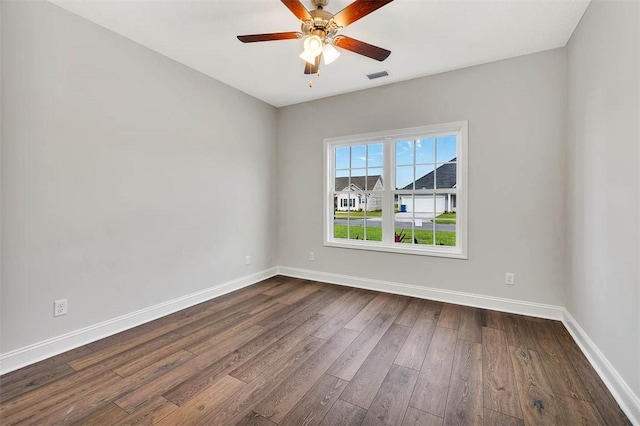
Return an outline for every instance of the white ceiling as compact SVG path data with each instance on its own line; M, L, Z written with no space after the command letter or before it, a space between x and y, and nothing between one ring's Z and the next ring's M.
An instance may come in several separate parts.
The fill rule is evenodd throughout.
M278 0L49 0L60 6L117 33L268 103L278 107L522 55L565 46L588 5L588 0L396 0L338 32L389 50L393 53L386 61L380 62L343 50L339 59L330 65L321 65L321 77L303 75L304 62L297 56L302 50L302 40L291 40L244 44L236 39L236 35L300 30L299 20ZM330 0L325 10L335 13L350 4L352 0ZM365 75L387 70L390 76L371 81ZM310 0L302 0L307 9L311 9ZM313 87L309 88L309 80L313 80Z

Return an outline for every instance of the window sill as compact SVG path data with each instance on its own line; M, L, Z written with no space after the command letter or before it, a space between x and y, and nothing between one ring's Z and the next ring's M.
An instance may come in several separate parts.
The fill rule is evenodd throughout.
M410 245L396 244L391 245L380 243L375 244L371 243L354 241L345 242L339 241L325 241L323 246L350 249L385 252L401 254L450 258L455 259L468 259L468 256L458 247L436 246L427 246L415 247Z

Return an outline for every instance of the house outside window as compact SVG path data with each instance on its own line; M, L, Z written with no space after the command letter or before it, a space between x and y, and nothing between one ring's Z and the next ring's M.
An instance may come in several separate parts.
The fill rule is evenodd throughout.
M335 138L325 139L325 215L324 244L328 246L458 258L467 258L467 121Z

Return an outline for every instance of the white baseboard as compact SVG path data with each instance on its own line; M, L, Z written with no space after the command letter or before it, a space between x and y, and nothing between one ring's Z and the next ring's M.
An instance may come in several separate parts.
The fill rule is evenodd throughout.
M396 294L494 310L562 321L589 361L601 378L633 425L640 425L640 400L626 383L607 359L564 307L552 305L548 305L460 292L371 279L282 266L278 268L278 274L299 278Z
M313 280L335 284L415 297L499 311L550 319L561 320L563 316L564 308L560 306L542 304L509 299L441 289L413 285L330 273L280 266L278 270L279 274L299 278Z
M0 355L0 374L4 374L64 352L112 335L206 301L253 284L273 276L277 274L277 268L272 268L226 282L201 291L190 294L134 312L77 330L6 353Z
M587 334L566 309L564 311L563 323L591 364L633 425L640 425L640 398L636 395L617 371Z

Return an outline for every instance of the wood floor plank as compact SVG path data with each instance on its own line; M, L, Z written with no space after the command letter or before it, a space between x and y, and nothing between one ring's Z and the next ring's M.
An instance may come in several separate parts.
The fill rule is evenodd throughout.
M561 322L557 322L553 325L555 334L579 376L585 385L593 401L606 425L631 425L631 423L619 406L585 356L581 351L569 333Z
M446 400L450 382L451 372L454 360L457 331L449 328L436 327L430 346L428 350L411 399L410 405L421 410L437 416L444 418L446 405Z
M5 374L0 377L0 401L5 401L10 398L5 395L5 392L10 393L15 392L15 387L21 387L32 380L38 380L39 377L50 374L50 369L57 369L59 366L64 365L68 362L91 353L92 351L86 346L82 346L63 353ZM30 391L35 389L39 386L26 386ZM39 379L40 386L45 384ZM16 386L16 382L21 384Z
M318 425L323 419L341 394L348 383L347 381L325 374L314 385L293 408L279 423L280 426L305 426Z
M520 347L510 347L510 353L514 369L519 396L524 419L526 425L551 424L559 424L558 410L553 393L543 369L542 364L536 351L530 350Z
M420 312L423 304L421 299L411 298L398 315L394 323L404 326L408 327L412 327L417 319Z
M67 399L54 410L46 413L40 412L36 417L32 419L33 423L41 423L46 419L47 423L58 424L65 424L72 423L113 402L129 392L140 392L147 389L146 385L152 384L168 376L168 372L172 373L180 368L194 356L189 353L180 351L127 378L123 378L108 385L99 387L86 394L79 394L71 399Z
M275 327L260 335L251 340L210 365L198 371L190 377L185 377L180 383L163 393L164 397L175 404L181 406L187 401L204 389L208 388L212 384L224 377L244 362L250 360L264 349L288 334L296 328L294 325L288 324L279 327Z
M336 300L344 294L344 291L339 291L330 287L330 289L323 289L317 293L321 296L313 303L286 319L285 322L296 325L300 325L304 323L312 317L317 314L326 306Z
M143 344L117 356L117 358L122 358L122 355L130 355L125 358L116 362L112 359L106 360L102 364L105 368L109 368L121 377L127 377L147 367L171 354L183 349L187 344L180 335L172 332L150 341Z
M278 363L284 357L292 350L306 339L310 337L318 328L328 321L329 317L324 316L316 313L312 318L285 336L264 349L254 357L238 366L228 374L247 383L264 374L264 372L271 368L272 364Z
M363 331L366 327L378 314L381 310L389 301L391 295L384 293L380 293L375 297L354 317L344 326L346 328L358 331Z
M235 424L245 416L270 393L280 386L282 382L288 378L290 374L307 361L326 341L311 336L297 346L276 364L274 364L260 376L248 384L240 391L235 393L226 404L215 409L199 423L205 425L214 424Z
M344 401L338 399L333 405L325 417L320 424L326 426L350 426L362 424L368 410L366 410Z
M591 402L591 398L581 379L565 354L564 350L556 338L555 334L549 323L534 323L531 327L543 367L548 377L553 377L554 379L550 384L555 395L559 394Z
M289 278L280 284L269 289L263 292L263 294L271 296L280 296L291 292L296 290L301 284L303 280L296 278Z
M307 284L302 284L294 290L279 296L276 300L280 303L290 305L297 303L320 290L321 286L316 283L305 283Z
M265 327L266 327L284 322L289 322L290 319L306 311L311 310L315 313L317 311L314 307L315 303L324 297L324 293L317 290L300 300L289 305L284 305L289 307L261 320L260 324Z
M500 330L505 330L504 320L503 313L491 310L484 310L483 315L483 322L482 324L484 327L493 328Z
M157 375L150 380L147 380L146 386L133 389L120 396L115 400L116 404L129 413L133 413L141 406L157 396L159 396L187 378L195 374L203 368L202 362L192 354L184 351L181 351L162 360L160 364L164 363L163 370L163 374ZM174 361L171 359L180 354L184 354L183 358L179 358ZM138 377L140 372L126 378L126 380Z
M411 298L406 296L394 294L389 294L389 299L387 303L383 307L380 312L391 315L395 317L400 313Z
M209 353L215 350L219 359L231 352L236 348L258 336L265 330L261 325L254 325L247 327L243 325L231 328L223 333L214 336L210 338L187 347L185 349L194 354L201 354L205 352Z
M482 345L466 340L457 340L456 349L451 376L451 381L448 394L444 419L444 424L470 424L483 425L482 368Z
M375 293L361 290L349 292L340 297L336 301L320 312L320 313L331 317L328 323L319 329L314 335L319 338L327 340L341 329L354 317L359 313L361 309L365 306L375 297Z
M334 363L329 369L328 373L345 380L351 380L374 348L393 322L395 317L385 314L378 314L374 320L362 331L356 339Z
M94 412L74 423L75 425L92 426L114 425L124 423L125 419L130 415L115 404L111 403Z
M510 354L505 332L497 329L484 327L482 331L483 365L483 391L484 407L522 420L523 416Z
M142 405L127 417L122 423L128 425L151 425L157 423L178 409L179 407L164 398L160 396L157 396Z
M235 425L238 426L276 426L276 424L270 420L265 418L254 412L250 412Z
M443 419L410 406L409 406L406 411L402 426L443 426Z
M49 368L26 377L20 381L16 381L5 385L4 381L0 383L0 403L23 394L31 391L61 378L67 376L74 374L76 371L67 365L63 363L61 364L53 365Z
M562 408L559 412L560 424L571 425L591 425L595 426L605 424L605 422L599 413L595 405L591 402L576 399L571 397L560 395L556 395L557 406Z
M537 350L537 347L530 325L523 316L511 314L504 314L503 317L506 335L509 346L514 347L520 347L531 350Z
M471 307L462 307L461 310L460 320L458 328L458 339L468 340L473 342L480 343L482 342L482 314L480 309Z
M58 405L79 395L85 395L102 386L107 386L123 379L111 371L99 369L89 369L45 385L1 404L2 420L9 424L20 422L28 422L31 417L50 410Z
M483 416L484 425L489 426L525 426L524 420L520 418L515 418L499 412L497 412L487 408L484 408L484 418Z
M419 371L424 361L431 339L436 327L436 323L433 319L433 312L427 309L423 309L411 330L394 363L399 365Z
M343 400L359 406L368 410L403 344L410 332L410 328L393 323L387 331L360 368L340 397Z
M213 410L223 404L236 393L246 386L246 384L230 376L224 376L222 379L214 383L199 393L170 414L162 419L158 424L167 426L182 425L190 425L195 424L207 416Z
M186 336L206 328L210 329L213 326L218 325L218 328L221 328L219 324L225 320L228 322L238 317L246 317L242 314L249 314L254 307L263 305L271 301L272 297L262 294L258 294L249 299L230 306L224 309L214 310L211 309L203 311L206 315L198 319L182 325L179 327L175 328L174 332Z
M397 425L401 424L406 412L412 392L417 380L419 372L414 370L394 364L389 371L368 411L363 423L369 425Z
M445 303L442 308L439 319L437 325L440 327L455 329L457 330L459 324L461 312L461 306L457 305L453 305L448 303Z
M254 408L255 412L275 422L279 423L295 405L324 374L333 363L358 336L358 332L344 328L318 350L301 366L296 370L285 380L258 405Z

